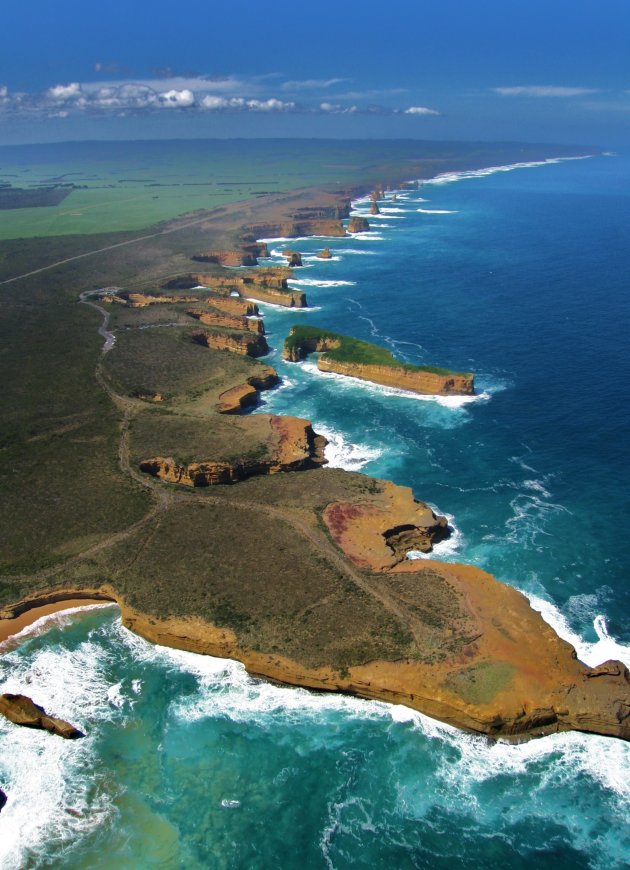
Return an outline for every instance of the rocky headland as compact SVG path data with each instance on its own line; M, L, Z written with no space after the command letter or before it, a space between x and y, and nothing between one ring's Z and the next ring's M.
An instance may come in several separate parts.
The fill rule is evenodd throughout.
M470 373L461 373L435 367L407 365L399 361L387 350L378 346L316 327L293 326L284 344L283 357L288 361L297 362L314 352L322 354L318 358L317 365L320 370L352 377L382 385L429 395L474 395L474 376Z

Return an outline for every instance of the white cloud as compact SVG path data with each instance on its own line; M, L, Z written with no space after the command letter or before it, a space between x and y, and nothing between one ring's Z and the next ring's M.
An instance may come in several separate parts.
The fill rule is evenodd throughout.
M431 109L427 107L419 106L411 106L404 110L404 114L415 115L440 115L440 113L436 110Z
M273 112L278 111L282 112L295 110L297 108L295 102L284 102L274 98L263 101L257 100L251 100L247 101L247 106L250 110L257 111L269 111Z
M56 101L66 101L80 96L81 92L81 86L77 81L66 85L61 85L61 84L51 87L47 92L48 97Z
M294 111L299 107L293 102L286 102L273 98L262 101L257 99L247 100L240 97L226 98L215 95L207 95L200 101L200 106L204 109L212 111L224 111L228 110L239 111L279 112Z
M578 87L571 87L547 85L541 86L525 86L503 87L496 87L492 89L495 93L505 96L553 97L568 97L588 95L599 92L597 89Z
M339 78L303 80L272 84L264 79L279 79L275 75L241 78L233 75L216 77L192 76L155 77L150 79L74 82L54 85L41 93L10 93L6 86L0 85L0 111L3 117L23 115L47 117L64 117L78 113L98 115L109 114L127 115L168 110L179 112L242 112L274 114L293 113L337 115L359 113L390 115L403 113L421 115L440 114L434 110L417 106L406 109L378 104L365 105L365 98L384 93L389 97L405 91L401 89L358 92L342 95L334 94L334 99L315 100L316 88L331 88L344 80ZM289 86L304 93L305 100L286 100L274 95L274 88L287 95Z
M193 106L195 102L195 98L193 92L189 89L180 90L172 89L159 95L161 104L166 107L184 108Z
M322 102L319 106L319 111L326 113L337 114L343 114L354 113L358 110L356 105L346 107L339 104L335 104L327 102Z

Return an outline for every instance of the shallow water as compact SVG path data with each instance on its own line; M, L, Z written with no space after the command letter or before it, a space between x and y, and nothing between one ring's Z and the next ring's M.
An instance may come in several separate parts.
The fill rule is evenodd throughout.
M436 551L437 557L477 564L520 588L589 665L614 656L630 663L629 595L626 580L630 543L623 533L630 477L627 335L630 323L628 226L630 222L630 160L615 156L447 180L402 194L393 211L373 220L379 231L327 242L336 259L311 261L295 274L314 310L300 313L262 305L274 352L269 358L285 380L279 389L265 394L260 410L307 416L330 440L331 463L402 482L449 516L457 534ZM123 629L114 606L103 606L80 616L57 616L0 659L1 691L22 691L87 731L87 739L69 743L0 722L0 783L11 797L0 817L0 863L3 867L434 868L618 868L630 857L628 744L589 735L560 734L513 747L467 735L399 707L273 686L253 679L236 663L154 647ZM284 364L278 352L292 322L316 323L384 344L408 361L476 371L479 396L474 400L426 399L318 373L314 363ZM303 240L298 249L315 254L322 240Z

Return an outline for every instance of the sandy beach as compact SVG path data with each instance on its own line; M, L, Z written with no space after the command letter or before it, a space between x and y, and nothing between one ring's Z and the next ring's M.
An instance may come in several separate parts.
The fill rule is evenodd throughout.
M106 602L83 598L70 598L68 599L34 607L13 618L0 620L0 645L13 637L42 618L59 612L75 610L79 608L83 610L88 607L101 606Z

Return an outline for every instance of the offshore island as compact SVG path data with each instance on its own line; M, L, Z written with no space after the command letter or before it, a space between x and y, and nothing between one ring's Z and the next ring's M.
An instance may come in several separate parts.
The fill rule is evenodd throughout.
M460 145L461 153L370 164L351 185L295 188L175 218L140 234L133 231L0 242L0 268L7 393L4 405L3 527L10 529L0 553L0 640L11 636L20 622L71 602L115 601L128 628L155 643L240 660L251 674L289 684L403 704L455 726L494 737L534 736L572 729L630 739L630 682L625 665L611 660L589 669L529 605L524 595L472 566L408 560L409 551L428 552L449 534L448 522L403 486L325 466L325 439L303 418L243 414L279 382L275 369L259 359L269 351L258 303L306 308L306 293L290 288L292 269L300 268L300 236L339 237L370 228L366 219L349 218L351 199L386 180L396 190L411 177L424 178L440 172L572 153L547 146L478 146L474 153ZM472 395L473 374L401 363L385 349L317 326L296 326L284 342L284 357L293 362L317 352L320 370L432 395ZM297 239L282 268L257 265L268 252L263 237ZM373 215L388 194L379 186L372 197Z

